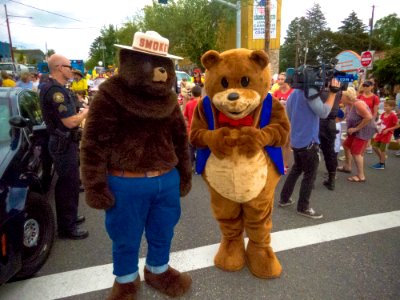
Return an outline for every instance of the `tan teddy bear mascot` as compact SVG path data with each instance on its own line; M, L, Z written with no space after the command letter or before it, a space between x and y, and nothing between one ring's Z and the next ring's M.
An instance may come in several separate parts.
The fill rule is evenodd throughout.
M207 96L198 104L193 117L190 138L191 143L198 148L197 165L197 172L201 173L209 187L211 195L211 204L214 216L219 223L222 234L222 240L214 261L216 266L227 271L236 271L242 269L247 262L250 271L256 276L262 278L274 278L280 276L282 268L270 245L270 235L272 224L272 214L275 188L283 171L282 153L280 147L287 142L290 127L289 122L283 107L277 99L273 99L268 93L270 82L269 60L267 54L262 50L235 49L219 53L213 50L206 52L201 59L203 65L206 69L205 80L205 89ZM246 251L243 234L245 230L249 240Z

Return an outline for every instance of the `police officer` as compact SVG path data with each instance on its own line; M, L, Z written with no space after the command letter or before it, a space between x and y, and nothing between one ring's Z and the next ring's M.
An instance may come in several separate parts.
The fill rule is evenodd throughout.
M78 150L79 135L78 126L86 117L88 113L88 108L82 108L77 114L75 103L70 91L63 86L73 77L72 68L69 60L65 57L58 54L54 54L49 59L48 63L51 79L40 89L40 98L43 115L49 134L49 150L54 162L54 167L58 177L55 189L55 198L58 230L59 238L80 239L88 238L88 231L80 228L76 226L86 219L82 216L77 216L78 207L80 182L79 177Z

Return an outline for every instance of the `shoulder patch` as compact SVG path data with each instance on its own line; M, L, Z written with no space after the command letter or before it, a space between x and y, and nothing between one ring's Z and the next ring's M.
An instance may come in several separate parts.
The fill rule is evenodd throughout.
M53 101L57 103L63 103L64 101L64 97L63 93L59 92L57 92L53 94Z

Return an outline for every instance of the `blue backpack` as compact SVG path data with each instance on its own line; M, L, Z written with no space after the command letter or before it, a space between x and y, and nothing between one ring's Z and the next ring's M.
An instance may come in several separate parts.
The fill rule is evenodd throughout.
M284 175L284 165L283 160L282 151L281 147L265 146L265 149L269 156L272 160L280 174ZM269 124L271 116L272 106L272 96L268 93L267 97L264 100L261 112L260 124L260 128L262 128ZM196 163L196 171L199 175L203 172L207 161L211 153L210 149L207 147L205 148L197 148ZM203 106L208 125L208 130L214 130L214 121L210 98L207 95L203 100Z

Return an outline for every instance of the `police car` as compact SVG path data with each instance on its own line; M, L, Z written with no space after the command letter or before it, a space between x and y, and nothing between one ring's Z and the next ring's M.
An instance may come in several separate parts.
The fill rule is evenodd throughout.
M18 88L0 88L0 285L12 279L20 279L29 277L39 270L46 261L50 253L54 239L55 227L55 220L52 208L46 198L47 192L51 184L52 176L52 166L51 159L47 151L47 142L48 136L42 118L38 97L36 93L29 90Z

